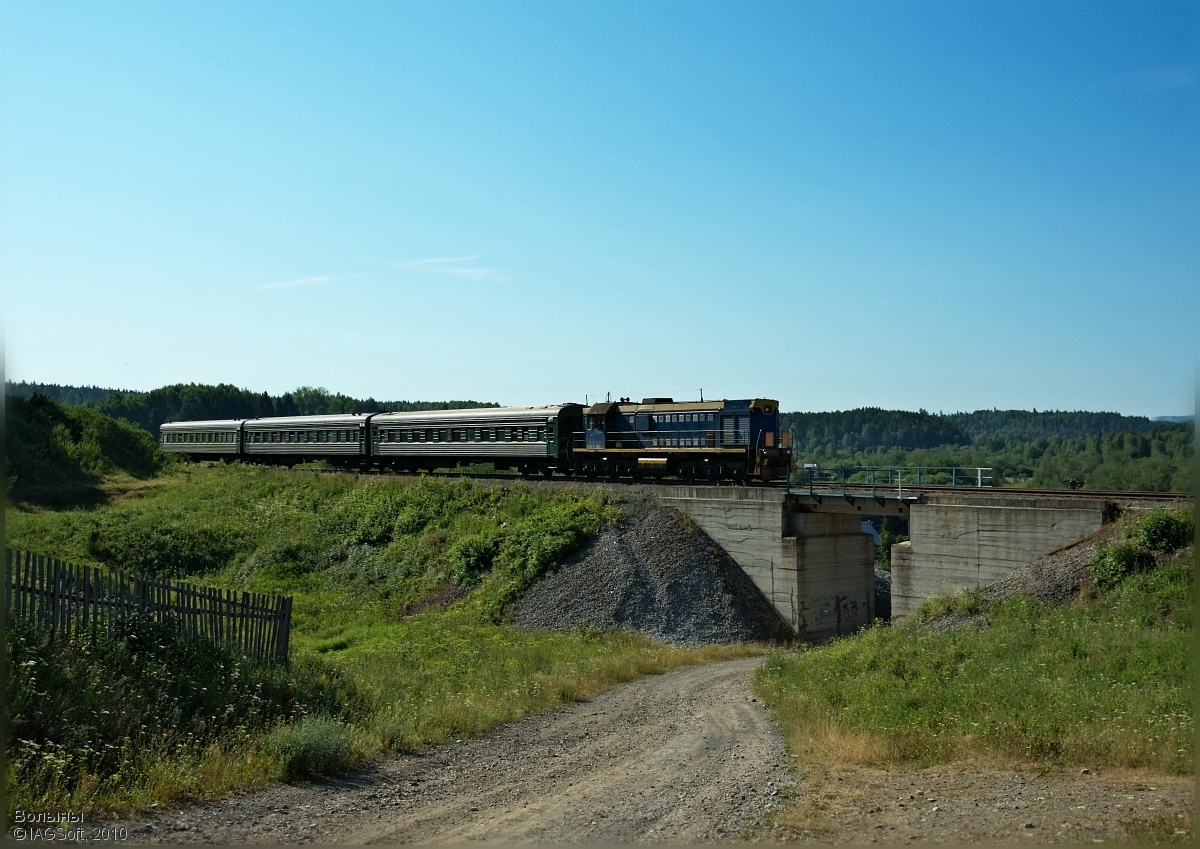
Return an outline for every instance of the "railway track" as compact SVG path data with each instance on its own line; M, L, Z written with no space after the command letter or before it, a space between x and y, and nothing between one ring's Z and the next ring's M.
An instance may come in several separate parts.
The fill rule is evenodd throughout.
M1194 501L1194 494L1183 492L1129 491L978 486L904 485L901 490L893 485L871 487L867 484L846 484L845 493L859 497L901 491L905 493L989 493L1009 495L1035 495L1061 497L1172 501L1180 503ZM637 479L625 477L611 477L557 476L550 478L538 476L524 477L518 473L493 473L454 471L434 471L426 474L440 478L469 478L483 480L518 481L549 483L583 483L612 485L701 486L744 486L781 490L788 486L783 482L763 483L755 480L741 485L732 481L711 482L676 479ZM327 468L308 467L294 470L341 474L354 474L385 477L418 477L418 474L375 469L361 471ZM841 494L844 488L839 484L812 486L812 493L824 496ZM808 493L808 488L793 485L791 494L802 495Z

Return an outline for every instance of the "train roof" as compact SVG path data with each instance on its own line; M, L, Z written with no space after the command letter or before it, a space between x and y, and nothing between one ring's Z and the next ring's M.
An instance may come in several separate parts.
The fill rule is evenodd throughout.
M578 404L569 403L563 404L533 407L493 407L384 413L376 414L372 420L373 424L419 423L445 421L466 421L499 420L511 418L556 417L565 409L580 408Z
M166 422L161 424L159 428L170 430L212 430L227 429L234 430L238 429L243 419L233 420L213 420Z
M272 429L294 427L312 427L316 426L341 427L356 427L373 414L365 413L343 413L337 414L257 418L246 420L245 425L247 429Z

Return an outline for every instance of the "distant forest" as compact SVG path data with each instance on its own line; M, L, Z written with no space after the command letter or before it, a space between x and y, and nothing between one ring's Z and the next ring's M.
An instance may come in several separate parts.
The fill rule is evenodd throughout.
M38 393L68 407L86 404L113 418L123 418L157 436L159 427L163 422L174 421L346 413L401 412L425 410L474 408L500 406L494 402L460 401L429 402L417 401L377 401L373 398L359 399L319 388L303 387L279 396L256 392L231 385L176 384L145 392L139 392L6 381L6 395L26 399Z
M813 462L824 468L847 466L989 467L992 484L1061 487L1068 480L1084 480L1084 488L1154 491L1194 491L1194 424L1154 420L1111 413L1048 411L986 410L948 415L864 408L838 413L781 413L783 426L793 428L796 462Z
M781 426L793 429L798 445L808 450L835 448L861 451L876 448L899 448L914 449L969 445L991 439L994 445L999 440L1024 442L1055 437L1065 439L1122 432L1142 434L1176 426L1180 423L1104 412L1065 411L981 410L969 413L931 414L923 410L916 412L888 410L869 407L846 411L813 413L781 413Z

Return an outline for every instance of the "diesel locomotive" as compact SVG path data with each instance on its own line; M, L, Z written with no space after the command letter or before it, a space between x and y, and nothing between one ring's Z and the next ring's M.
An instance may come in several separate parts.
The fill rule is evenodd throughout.
M648 398L639 403L624 399L587 406L571 403L542 407L494 408L306 416L164 423L159 432L163 451L184 454L194 459L230 459L287 466L317 460L363 470L375 468L407 472L490 463L498 470L517 469L522 475L655 478L674 477L689 480L768 481L784 477L792 463L788 432L779 431L778 403L769 399L675 402L670 398Z

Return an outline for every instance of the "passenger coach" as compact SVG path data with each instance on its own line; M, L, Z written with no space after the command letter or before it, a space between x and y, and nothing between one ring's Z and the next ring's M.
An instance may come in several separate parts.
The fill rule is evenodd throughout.
M522 408L486 408L377 414L371 418L371 459L380 466L409 471L459 465L493 463L496 469L516 468L526 475L541 474L550 477L554 472L569 473L571 469L571 434L582 422L581 406L576 403L554 406Z

